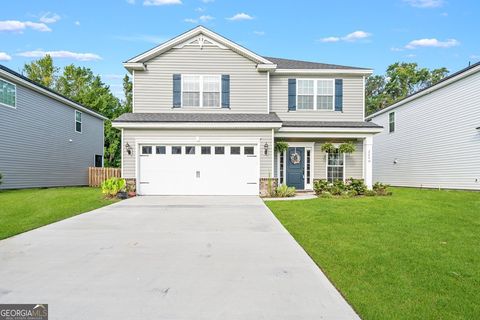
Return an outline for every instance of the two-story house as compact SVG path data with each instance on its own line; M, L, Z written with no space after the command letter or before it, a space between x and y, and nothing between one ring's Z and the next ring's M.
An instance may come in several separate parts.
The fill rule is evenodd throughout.
M350 177L364 179L368 187L372 186L372 136L382 130L380 126L364 121L364 78L373 72L368 69L267 57L259 55L203 27L199 26L125 62L124 66L133 76L133 111L114 120L114 126L122 130L122 176L135 181L139 195L259 195L272 185L286 184L300 190L312 189L314 179L345 179ZM354 141L356 148L355 152L347 155L336 152L328 154L321 151L322 144L329 141L337 145L344 141ZM275 154L276 141L285 141L290 146L282 154Z
M0 189L13 189L39 187L72 186L88 185L88 167L103 167L104 135L104 121L106 117L51 90L0 64L0 173L3 177Z

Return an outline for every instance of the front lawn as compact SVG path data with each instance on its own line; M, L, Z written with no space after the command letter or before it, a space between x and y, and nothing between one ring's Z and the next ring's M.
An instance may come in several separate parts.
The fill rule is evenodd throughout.
M480 319L480 192L426 190L402 188L393 188L394 195L390 197L371 197L340 199L317 199L298 201L271 201L266 204L321 268L363 319Z
M66 188L31 189L15 190L0 190L0 239L2 239L48 224L82 213L113 203L116 200L107 200L103 197L99 188L75 187L70 187Z

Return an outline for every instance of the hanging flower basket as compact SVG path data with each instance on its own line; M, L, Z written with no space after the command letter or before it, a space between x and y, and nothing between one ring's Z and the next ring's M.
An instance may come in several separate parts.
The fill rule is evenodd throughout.
M327 143L322 144L321 149L323 152L328 153L333 153L335 152L337 148L335 147L333 143L329 142L325 142Z
M351 142L347 142L340 144L339 148L338 146L338 151L341 153L350 154L354 152L355 152L356 148L354 143L350 141Z

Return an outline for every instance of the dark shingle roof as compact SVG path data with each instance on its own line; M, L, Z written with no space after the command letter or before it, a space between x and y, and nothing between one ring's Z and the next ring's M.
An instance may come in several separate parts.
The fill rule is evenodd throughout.
M255 123L268 122L282 122L275 113L265 114L216 113L125 113L113 121L118 122L251 122Z
M344 121L283 121L283 127L318 127L329 128L333 127L338 128L383 128L383 127L371 122L366 122Z
M2 70L12 75L30 83L31 84L35 86L45 90L59 97L69 101L88 110L93 114L91 115L95 114L98 117L103 118L107 118L99 112L96 111L77 102L63 95L62 95L55 91L38 83L19 73L14 71L11 69L5 66L0 64L0 70Z
M281 58L269 57L264 56L264 58L270 61L275 64L277 64L277 68L284 69L346 69L367 70L371 70L367 68L362 68L356 67L346 66L331 64L320 63L316 62L312 62L297 60L285 59Z

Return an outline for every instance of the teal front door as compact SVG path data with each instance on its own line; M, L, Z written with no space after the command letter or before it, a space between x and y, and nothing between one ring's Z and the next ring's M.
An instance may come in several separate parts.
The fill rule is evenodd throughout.
M286 184L289 186L294 187L298 190L302 190L305 188L304 179L304 174L305 162L304 158L305 152L305 147L289 147L287 151L286 164Z

